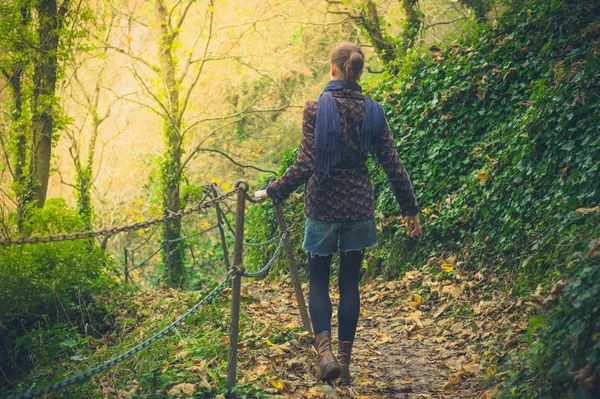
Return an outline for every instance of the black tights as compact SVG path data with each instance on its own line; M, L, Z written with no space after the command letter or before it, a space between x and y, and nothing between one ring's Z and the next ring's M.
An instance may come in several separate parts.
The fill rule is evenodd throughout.
M360 298L358 286L360 269L363 258L363 251L340 252L340 268L338 282L340 294L340 299L338 307L338 340L354 342L360 307ZM309 254L308 258L309 272L309 309L315 335L324 331L331 331L332 306L329 294L329 284L332 255L324 256Z

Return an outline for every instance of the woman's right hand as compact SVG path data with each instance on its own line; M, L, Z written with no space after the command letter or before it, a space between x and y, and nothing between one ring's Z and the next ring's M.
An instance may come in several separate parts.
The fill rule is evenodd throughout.
M259 190L254 194L256 199L259 200L265 200L269 198L269 196L266 190Z
M406 226L409 237L416 237L421 235L422 234L422 230L420 222L418 215L414 215L416 216L406 216L405 219L405 226ZM411 229L412 226L412 231Z

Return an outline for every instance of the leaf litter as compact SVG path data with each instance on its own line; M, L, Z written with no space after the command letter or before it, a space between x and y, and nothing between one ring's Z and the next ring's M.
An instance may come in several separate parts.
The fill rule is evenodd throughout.
M501 383L503 377L496 373L499 364L522 345L520 337L529 327L528 319L543 307L551 306L564 284L561 280L547 290L540 286L530 298L519 300L499 289L480 272L473 274L464 273L452 258L441 261L433 260L423 270L410 270L398 281L371 280L361 286L361 313L351 362L352 385L348 387L320 383L314 379L316 353L310 342L311 338L303 328L293 290L289 282L278 280L246 281L242 287L242 313L244 322L240 328L238 383L261 389L273 397L313 399L338 398L370 399L389 398L467 398L492 399L498 390L485 381L488 376ZM226 325L228 320L197 319L181 331L170 360L163 362L163 372L173 367L180 368L183 377L162 388L171 397L197 397L199 390L218 392L219 386L215 379L208 376L213 369L222 374L228 342ZM154 329L149 323L174 318L197 300L198 293L167 291L139 292L134 302L137 308L150 310L147 316L138 317L136 325L118 321L120 335L129 334L142 338ZM207 329L215 328L212 345L216 345L218 357L206 358L196 348L199 344L195 338L185 333L205 324ZM100 390L111 397L130 397L140 393L134 375L129 375L130 387L125 390L115 388L116 383L107 375L100 380ZM336 349L338 292L332 292L333 314L333 348ZM228 316L228 300L221 298L223 316ZM306 297L307 288L305 283L303 287Z
M315 352L306 333L300 333L299 313L291 285L280 281L264 281L248 284L246 294L256 300L248 308L248 312L263 320L265 326L279 325L295 329L286 342L255 351L249 362L241 362L242 382L253 381L275 397L296 398L462 398L494 398L498 389L485 382L487 377L495 376L498 365L508 354L518 349L520 344L519 336L528 329L528 320L537 309L528 302L517 301L510 293L494 289L481 273L469 274L461 272L453 258L430 264L429 269L408 271L401 280L389 282L377 279L368 282L361 287L362 302L360 319L353 351L351 367L353 382L350 387L339 387L335 382L330 386L316 381L314 377ZM339 300L338 292L332 292L333 314L333 346L335 352L337 325L336 307ZM542 301L548 305L561 289L562 281L558 283ZM268 330L266 326L259 334L264 340L268 340Z

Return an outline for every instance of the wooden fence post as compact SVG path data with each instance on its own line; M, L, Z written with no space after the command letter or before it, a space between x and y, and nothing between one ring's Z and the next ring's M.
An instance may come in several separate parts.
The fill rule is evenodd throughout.
M124 273L125 283L128 284L128 250L125 246L124 251L124 262L125 260L124 269Z
M169 225L169 220L165 220L164 224L165 232L165 254L166 252L165 263L168 269L169 287L171 288L173 287L172 272L172 263L170 260L171 252L171 248L170 243L171 237ZM168 216L169 212L168 208L164 208L164 216Z
M230 268L230 263L228 249L225 235L223 227L224 225L223 218L223 214L219 205L219 203L215 203L215 208L217 216L218 226L220 234L220 239L222 247L225 265L228 272Z
M237 196L234 248L234 257L232 269L230 270L232 293L231 314L229 336L229 350L227 372L227 388L231 389L236 385L237 375L237 358L238 346L239 324L240 301L241 279L239 272L244 270L243 261L243 244L246 194L249 187L247 183L243 180L239 180L236 184L236 188L243 186L243 189L238 191Z
M298 270L290 240L287 238L284 244L291 280L295 293L303 325L306 331L308 331L311 336L313 332L310 319L307 309L299 277ZM287 230L285 220L281 203L274 203L274 209L277 222L279 228L280 234L284 234Z

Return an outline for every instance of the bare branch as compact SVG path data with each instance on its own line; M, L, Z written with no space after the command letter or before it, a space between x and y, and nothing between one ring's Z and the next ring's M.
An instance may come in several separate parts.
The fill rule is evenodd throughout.
M8 151L7 145L4 140L4 138L1 133L0 136L0 144L2 148L4 156L6 160L6 165L11 176L12 177L14 178L14 174L10 164L10 157Z
M242 168L247 168L257 170L257 171L275 174L277 173L275 171L262 169L258 167L251 165L242 164L233 159L230 155L220 150L215 149L211 148L196 148L195 151L196 153L200 152L204 152L217 153L221 155L227 159L232 163Z
M196 74L195 78L189 88L187 92L181 108L181 115L184 115L188 105L191 94L194 88L198 82L203 70L203 68L206 62L206 57L208 53L209 46L213 36L213 32L214 12L209 10L210 15L209 19L208 34L204 48L203 59ZM212 0L210 0L211 8L213 3Z
M468 17L462 17L451 21L447 21L435 23L428 25L424 26L427 28L430 28L441 25L447 25L456 23L463 20L468 19Z
M295 24L307 25L316 26L331 26L343 24L352 19L350 15L346 14L346 18L344 18L338 21L321 23L312 22L304 21L286 21L286 23Z
M184 22L188 12L191 6L194 2L193 0L189 0L188 2L183 9L181 14L177 23L176 29L178 32L181 28ZM214 4L213 0L209 0L209 8L214 6Z
M209 117L198 120L191 124L184 130L183 134L187 133L190 130L196 126L202 123L213 121L225 120L237 117L242 115L255 113L259 113L280 112L284 110L290 106L287 104L279 108L265 109L254 109L254 110L247 108L241 111L228 115L223 116Z

